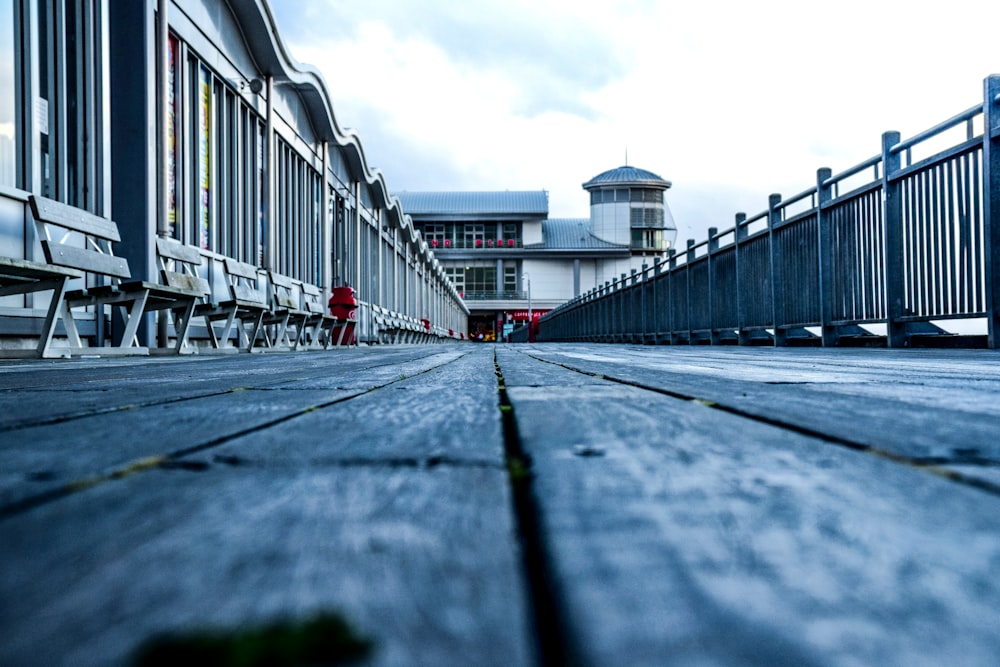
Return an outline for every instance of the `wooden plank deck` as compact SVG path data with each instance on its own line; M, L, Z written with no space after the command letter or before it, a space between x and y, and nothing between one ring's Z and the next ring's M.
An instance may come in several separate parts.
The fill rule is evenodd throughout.
M0 369L0 664L126 665L138 645L160 631L240 627L336 611L374 643L365 665L871 665L996 665L1000 647L1000 355L989 351L794 350L573 345L455 345L348 349L302 354L11 362Z

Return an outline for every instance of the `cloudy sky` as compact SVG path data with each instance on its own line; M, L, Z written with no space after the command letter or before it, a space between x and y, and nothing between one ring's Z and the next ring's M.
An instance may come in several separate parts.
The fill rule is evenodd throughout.
M797 194L811 185L820 166L840 171L878 153L882 131L897 130L907 138L981 102L983 78L1000 70L996 33L1000 20L1000 2L989 0L918 3L906 0L777 1L527 0L269 0L282 37L294 57L321 70L332 95L339 124L357 130L371 165L382 170L391 190L549 190L550 217L587 217L589 201L580 184L607 169L627 163L655 172L674 184L667 196L680 232L679 239L704 239L707 227L730 228L737 210L753 214L766 209L768 193Z

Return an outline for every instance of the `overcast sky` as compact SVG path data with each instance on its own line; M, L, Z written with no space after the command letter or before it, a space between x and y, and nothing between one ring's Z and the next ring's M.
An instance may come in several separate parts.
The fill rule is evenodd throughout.
M788 1L524 0L269 0L281 35L295 59L320 69L331 92L339 125L357 130L371 166L381 169L391 190L548 190L551 217L587 217L590 203L580 184L608 169L627 163L655 172L674 184L666 197L680 232L678 240L704 238L707 227L731 228L737 210L753 215L765 209L769 193L795 194L813 185L819 166L841 171L878 153L883 130L896 130L909 137L981 102L983 78L1000 70L1000 1L991 0L920 3L909 0Z

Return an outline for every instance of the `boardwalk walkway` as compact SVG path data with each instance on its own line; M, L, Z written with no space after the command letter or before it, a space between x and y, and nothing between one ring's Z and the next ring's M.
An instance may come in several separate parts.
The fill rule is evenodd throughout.
M302 354L14 362L0 367L0 665L127 665L139 644L163 632L210 628L223 633L332 610L373 643L364 665L997 665L1000 658L1000 354L993 351L921 351L551 345L364 348Z

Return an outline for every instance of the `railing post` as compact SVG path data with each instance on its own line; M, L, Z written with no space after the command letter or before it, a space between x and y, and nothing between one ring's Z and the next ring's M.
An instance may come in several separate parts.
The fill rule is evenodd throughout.
M984 144L983 148L984 176L983 189L986 194L984 216L985 237L986 307L988 323L988 346L993 349L1000 347L1000 75L991 75L984 81Z
M668 276L667 281L668 297L668 312L667 333L670 344L676 344L674 314L674 305L672 289L672 282L676 277L677 253L675 248L671 248L668 252Z
M687 246L685 264L686 294L686 302L687 342L689 345L693 343L692 310L692 295L691 266L695 259L695 252L694 247L697 242L693 239L687 239Z
M612 316L613 311L611 281L605 281L602 300L603 306L603 313L602 320L605 333L599 342L611 342L614 323Z
M884 251L886 266L886 297L887 338L888 346L893 348L904 347L907 342L905 323L898 321L903 314L904 276L903 215L901 184L895 177L901 166L901 155L892 153L891 148L900 142L900 133L891 131L882 134L882 185L883 189Z
M747 318L746 312L747 306L747 300L743 293L746 287L742 279L742 260L743 244L748 234L745 223L747 215L739 211L735 216L734 241L735 265L735 278L738 345L750 345L750 337L745 329Z
M715 282L713 262L713 256L718 248L717 227L710 227L708 231L707 254L708 292L708 319L710 331L710 344L715 345L720 343L717 323L715 319Z
M781 201L781 194L772 194L769 196L768 215L769 250L771 279L770 279L772 307L773 342L776 347L786 345L787 337L781 327L784 323L784 259L778 246L776 228L782 219L778 206Z
M641 285L639 289L639 320L641 329L640 334L640 344L646 344L648 319L647 314L648 305L647 292L650 288L649 278L647 274L649 267L645 262L641 266Z
M627 334L628 324L628 319L626 311L625 294L625 290L628 285L628 275L621 272L616 295L618 306L619 334L621 342L624 342Z
M817 172L817 195L816 208L818 239L819 298L821 321L821 340L824 347L837 345L838 339L838 329L830 324L833 317L833 256L831 220L826 207L832 199L832 187L824 182L833 176L830 168L819 168Z
M659 337L660 325L660 305L661 301L660 294L662 287L660 284L660 277L664 268L661 257L654 257L653 276L650 288L651 290L651 305L649 309L651 311L653 326L652 339L654 344L658 344L661 342Z

